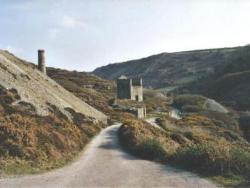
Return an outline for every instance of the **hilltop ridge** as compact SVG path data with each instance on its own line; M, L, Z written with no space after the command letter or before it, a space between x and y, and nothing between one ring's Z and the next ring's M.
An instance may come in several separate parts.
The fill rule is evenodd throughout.
M189 51L178 52L168 53L162 53L139 59L123 62L111 64L104 66L98 68L93 71L94 74L103 78L112 80L117 78L121 75L125 75L129 77L134 77L139 76L143 78L145 86L155 88L162 88L176 86L181 86L194 81L202 77L209 75L219 69L221 65L225 65L227 61L233 58L235 53L243 47L236 47L234 48L226 48L208 49Z

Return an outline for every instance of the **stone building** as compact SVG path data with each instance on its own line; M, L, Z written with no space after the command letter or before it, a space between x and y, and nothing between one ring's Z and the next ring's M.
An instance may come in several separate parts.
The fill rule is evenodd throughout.
M137 108L136 110L136 114L135 114L138 119L142 119L146 118L147 114L146 116L146 107L140 107L142 108Z
M142 78L138 78L130 79L125 76L122 76L117 79L117 98L120 99L126 99L135 100L139 102L142 102L143 100L143 91Z
M143 99L143 88L142 79L140 78L136 78L132 79L128 78L127 77L122 75L122 76L117 79L117 99L125 99L141 102L139 103L132 102L130 105L129 103L124 106L122 105L116 105L121 109L127 112L134 114L138 119L142 119L146 118L146 108L144 104L142 103Z

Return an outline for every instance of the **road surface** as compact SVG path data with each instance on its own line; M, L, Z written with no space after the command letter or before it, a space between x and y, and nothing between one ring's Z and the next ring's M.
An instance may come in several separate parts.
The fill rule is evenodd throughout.
M105 129L97 136L92 141L81 155L77 161L63 168L39 175L32 175L21 177L0 179L0 186L5 188L12 187L24 188L33 187L51 188L76 187L154 187L197 188L211 188L216 187L214 184L191 173L178 170L171 167L140 159L134 157L122 150L119 144L117 134L120 125L114 125Z

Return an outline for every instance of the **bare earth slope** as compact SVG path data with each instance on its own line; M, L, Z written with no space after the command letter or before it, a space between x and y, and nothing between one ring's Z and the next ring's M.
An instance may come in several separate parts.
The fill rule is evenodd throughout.
M191 188L211 188L216 186L208 181L201 178L191 173L178 170L168 166L136 158L128 154L121 149L118 140L117 133L120 125L114 125L105 129L96 137L93 140L77 161L71 165L55 171L40 175L28 176L15 178L1 179L0 182L0 187L59 187L98 187L102 186L109 187L154 187L158 186L162 187Z
M35 68L35 66L27 63L17 58L11 54L5 51L0 51L0 85L8 89L16 89L21 98L21 100L25 102L30 103L35 107L38 115L48 115L51 109L55 107L63 114L70 118L71 118L71 113L66 109L70 108L77 112L94 118L101 121L106 122L107 118L104 114L89 105L85 103L80 99L76 97L47 76L43 74Z

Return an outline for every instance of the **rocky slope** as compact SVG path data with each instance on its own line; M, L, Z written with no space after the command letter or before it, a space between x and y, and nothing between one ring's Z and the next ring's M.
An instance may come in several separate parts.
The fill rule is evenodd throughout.
M0 51L0 85L7 89L15 89L18 94L19 94L20 98L16 103L23 102L29 103L33 105L37 114L40 115L45 116L56 109L61 113L71 119L72 119L71 109L78 113L80 113L95 119L105 122L107 121L107 117L102 113L89 105L85 103L80 99L76 97L47 76L38 71L34 65L25 62L17 58L13 55L5 51Z
M106 122L107 118L104 114L87 104L78 98L47 76L42 74L37 70L35 65L26 62L5 51L0 51L0 176L42 172L65 165L68 162L75 158L75 157L91 139L95 135L105 126L102 122Z

